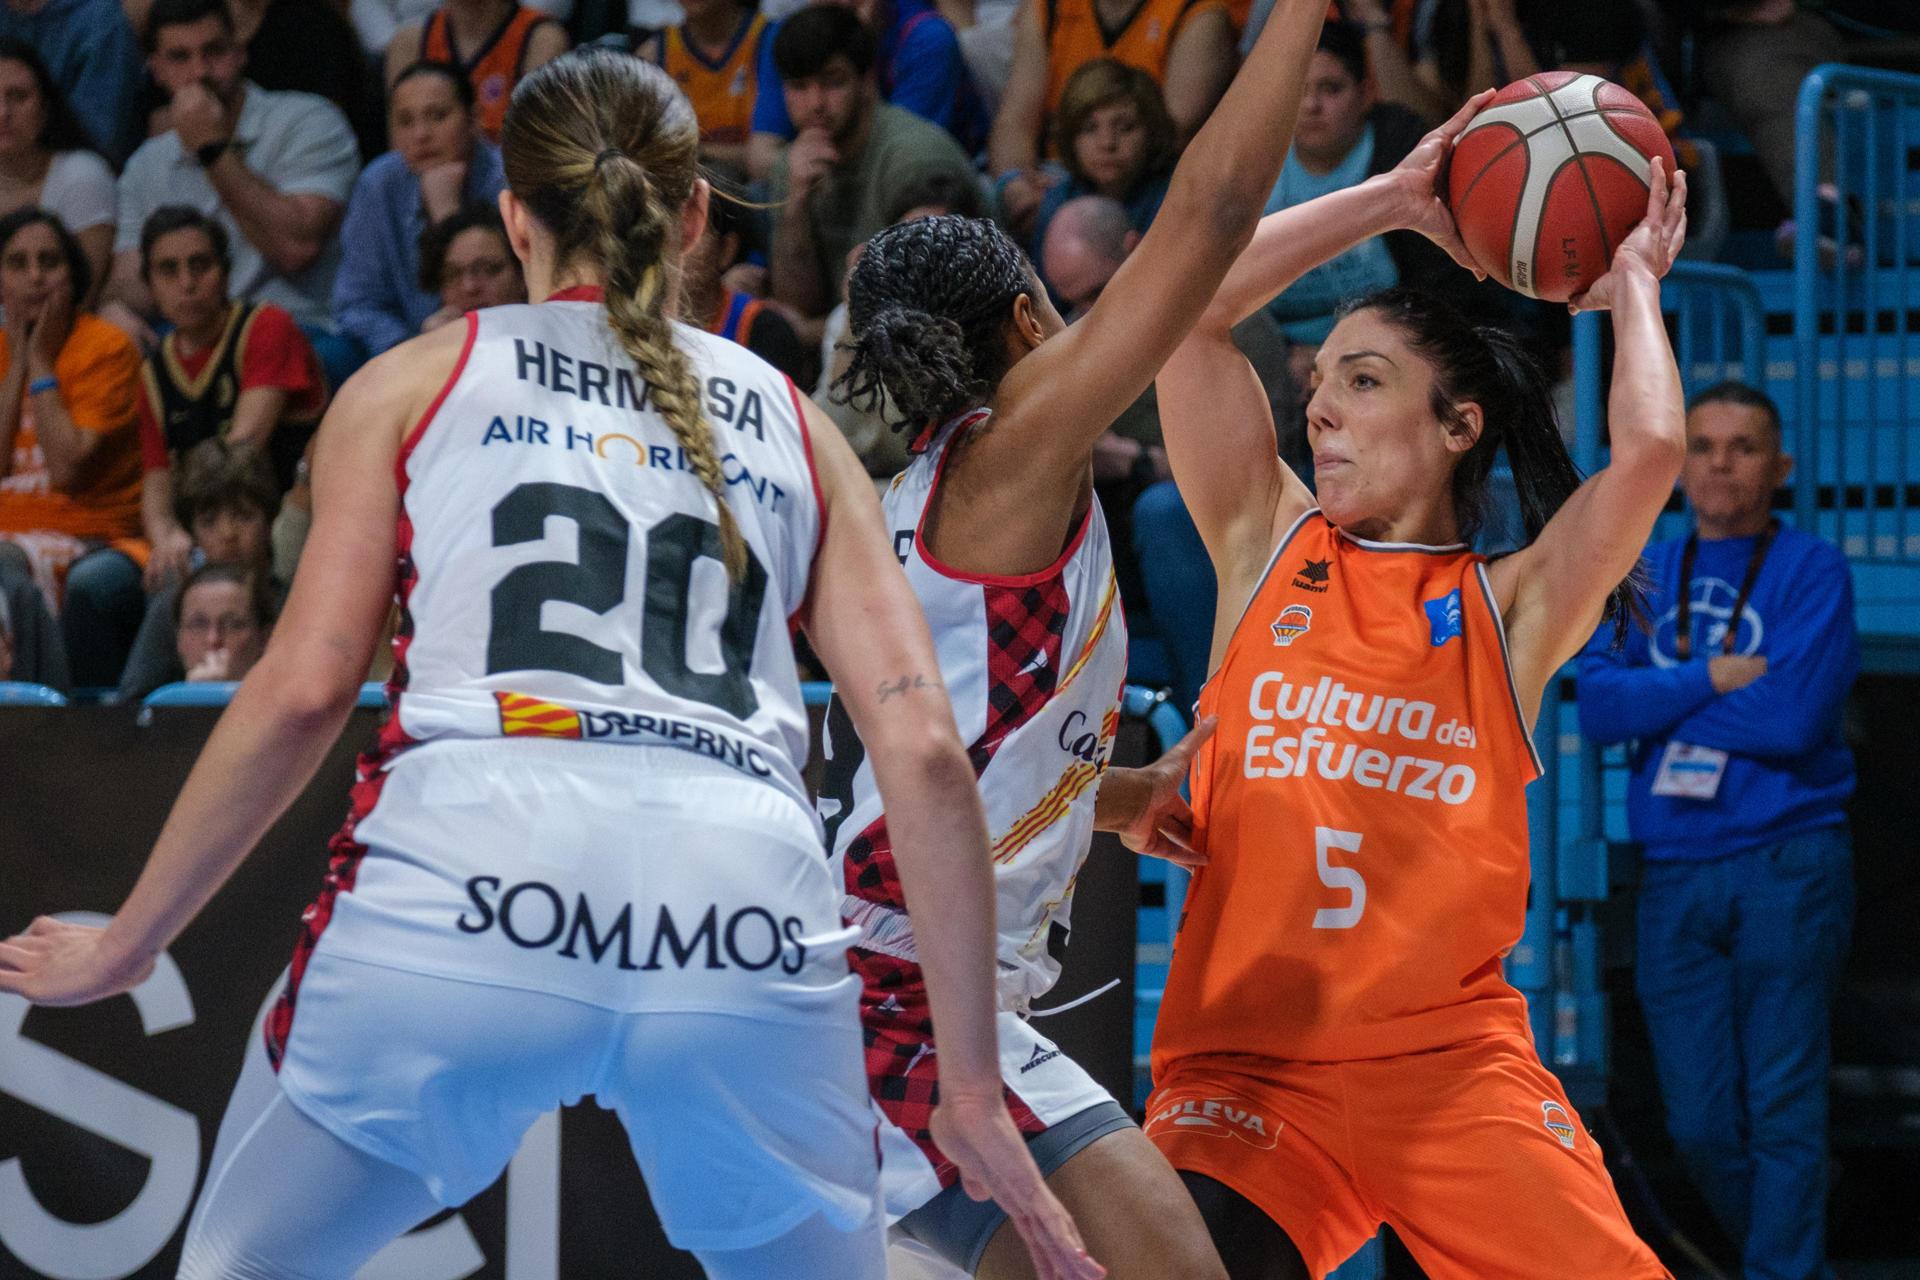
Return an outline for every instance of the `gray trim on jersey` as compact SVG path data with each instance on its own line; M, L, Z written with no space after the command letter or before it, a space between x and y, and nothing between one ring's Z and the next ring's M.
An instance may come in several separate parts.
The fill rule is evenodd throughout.
M923 1245L972 1276L995 1233L1007 1219L1008 1215L994 1200L974 1201L957 1181L897 1223L895 1229ZM1028 1138L1028 1149L1043 1176L1050 1176L1071 1158L1109 1134L1136 1126L1131 1117L1114 1101L1107 1098Z
M1513 711L1537 772L1545 774L1545 765L1540 755L1524 711L1512 665L1511 655L1502 615L1491 588L1486 562L1475 565L1475 571L1486 604L1494 620L1502 657L1502 662Z

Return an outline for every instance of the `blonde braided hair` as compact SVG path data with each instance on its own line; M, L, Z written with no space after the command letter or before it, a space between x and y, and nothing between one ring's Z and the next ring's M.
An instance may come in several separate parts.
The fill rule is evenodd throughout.
M597 264L605 276L604 302L610 327L648 385L650 402L672 429L692 472L715 498L724 564L732 582L742 581L749 565L747 544L727 500L715 432L705 417L699 380L675 340L666 309L678 290L680 214L699 175L698 126L692 107L671 77L649 62L607 49L580 48L543 66L516 85L503 126L501 147L508 186L555 236L558 262L585 261Z

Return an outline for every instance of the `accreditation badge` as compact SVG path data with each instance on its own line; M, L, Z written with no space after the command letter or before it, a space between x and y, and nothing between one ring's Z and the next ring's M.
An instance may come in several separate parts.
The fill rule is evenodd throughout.
M1653 795L1713 801L1721 784L1729 757L1727 752L1670 740L1664 751L1651 789Z

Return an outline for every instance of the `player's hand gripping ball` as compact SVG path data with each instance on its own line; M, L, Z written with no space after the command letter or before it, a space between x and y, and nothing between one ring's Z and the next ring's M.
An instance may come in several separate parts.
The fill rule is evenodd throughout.
M1562 303L1587 289L1607 270L1613 251L1647 212L1650 160L1658 155L1672 174L1675 156L1664 132L1652 113L1628 90L1593 75L1552 70L1505 87L1472 120L1453 147L1449 176L1449 204L1460 234L1472 256L1491 276L1526 296Z

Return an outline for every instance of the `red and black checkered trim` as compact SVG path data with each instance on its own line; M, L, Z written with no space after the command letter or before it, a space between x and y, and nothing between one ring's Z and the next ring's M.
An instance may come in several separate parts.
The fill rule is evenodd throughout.
M985 731L971 750L977 772L982 772L1003 739L1042 710L1061 678L1060 663L1070 605L1063 576L1057 574L1039 582L1014 586L987 584L982 586L987 626L989 690Z
M943 1188L957 1180L958 1169L941 1154L931 1138L930 1120L939 1098L937 1057L934 1051L933 1028L922 972L916 963L855 947L849 953L854 969L862 979L861 1013L866 1067L871 1093L889 1120L908 1134L933 1165ZM1035 1135L1047 1127L1010 1088L1004 1091L1010 1115L1022 1134Z

